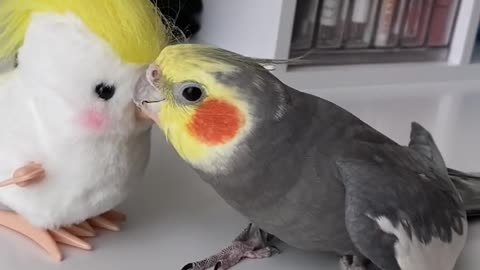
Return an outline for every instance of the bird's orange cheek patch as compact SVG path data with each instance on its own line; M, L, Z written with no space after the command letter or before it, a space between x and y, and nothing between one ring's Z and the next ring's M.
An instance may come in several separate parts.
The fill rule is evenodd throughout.
M188 129L191 134L200 141L208 145L220 145L226 143L235 137L243 126L245 122L245 118L241 111L235 106L223 101L217 100L209 100L200 106L194 114L190 123L189 124Z

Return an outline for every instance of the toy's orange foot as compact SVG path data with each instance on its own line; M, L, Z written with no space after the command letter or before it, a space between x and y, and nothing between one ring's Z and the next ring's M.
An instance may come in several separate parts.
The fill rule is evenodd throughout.
M49 232L53 239L57 242L61 243L85 250L91 250L92 248L91 244L81 239L72 233L67 230L68 229L61 229L49 230Z
M62 261L63 257L55 241L52 237L46 230L35 227L27 222L27 221L20 216L12 212L6 211L0 211L0 225L1 225L18 232L26 236L31 239L47 251L48 254L57 262Z
M73 225L63 228L68 232L78 237L92 237L96 236L96 232L95 232L94 228L98 228L113 231L120 231L119 223L126 221L126 215L122 213L118 212L114 210L109 211L104 213L96 217L91 218L83 222L76 225Z
M93 237L97 234L95 232L88 223L85 222L77 225L72 225L64 228L65 230L74 235L80 237Z
M113 231L120 231L120 228L119 223L124 222L126 219L126 215L123 214L114 210L112 210L107 212L96 217L94 217L88 220L88 224L94 227L108 230Z
M119 231L120 229L119 225L117 224L126 220L126 216L124 214L111 210L97 217L92 218L79 224L53 230L47 230L35 227L29 223L19 215L13 212L0 210L0 225L21 233L31 239L47 251L47 252L54 260L58 262L62 260L63 256L56 242L61 243L85 250L92 250L92 245L80 238L89 237L94 237L96 234L93 227L101 228L113 231Z

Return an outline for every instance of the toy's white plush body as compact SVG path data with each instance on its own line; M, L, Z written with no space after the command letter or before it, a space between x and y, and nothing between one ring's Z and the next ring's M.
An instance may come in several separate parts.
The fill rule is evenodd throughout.
M75 15L42 13L33 16L23 44L19 51L17 69L0 77L0 158L0 180L9 178L15 170L31 161L41 162L48 176L41 182L25 187L11 186L0 189L0 202L21 215L34 225L44 228L53 228L74 224L112 209L122 201L132 187L141 177L148 160L150 145L150 124L136 120L134 106L131 101L134 86L144 67L124 63L114 52L106 42L93 33ZM95 86L101 83L116 86L115 95L109 100L102 100L95 92Z

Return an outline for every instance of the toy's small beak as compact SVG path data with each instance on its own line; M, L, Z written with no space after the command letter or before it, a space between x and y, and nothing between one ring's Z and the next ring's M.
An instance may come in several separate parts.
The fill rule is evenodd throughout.
M140 110L137 115L142 118L148 118L158 123L159 119L158 119L160 111L162 101L164 101L165 97L162 90L157 87L160 77L160 71L158 65L152 64L147 68L146 75L141 77L138 81L135 87L134 95L133 100L135 104Z

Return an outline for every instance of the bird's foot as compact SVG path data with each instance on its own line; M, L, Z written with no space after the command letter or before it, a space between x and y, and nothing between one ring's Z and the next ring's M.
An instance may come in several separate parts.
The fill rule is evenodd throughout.
M183 267L182 270L205 270L209 269L213 267L214 270L225 270L229 269L239 263L243 259L247 258L252 259L260 259L267 258L279 253L278 249L272 246L257 249L253 246L240 242L234 242L234 243L219 253L203 260L188 264Z
M93 227L103 228L108 230L119 231L119 226L115 223L125 221L126 216L118 212L111 210L97 217L93 218L79 224L50 230L39 228L32 225L19 215L9 211L0 211L0 225L8 228L24 235L32 240L44 249L50 256L53 260L58 262L62 260L63 256L59 248L57 243L61 243L84 250L92 250L92 245L81 238L94 237L96 234Z
M368 270L367 263L368 265L368 260L357 256L351 255L344 255L340 260L341 265L343 270Z
M212 268L215 270L225 270L229 269L237 264L242 260L247 258L250 259L261 259L270 257L281 252L276 247L272 246L266 246L270 235L254 225L250 224L233 242L232 244L220 252L203 260L188 264L183 267L182 270L206 270Z

